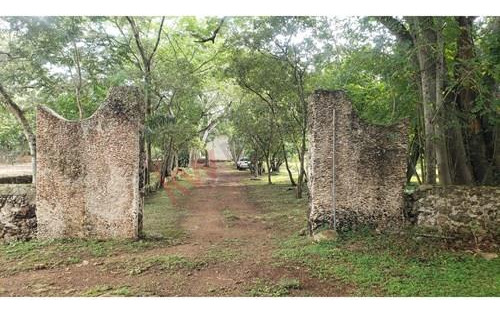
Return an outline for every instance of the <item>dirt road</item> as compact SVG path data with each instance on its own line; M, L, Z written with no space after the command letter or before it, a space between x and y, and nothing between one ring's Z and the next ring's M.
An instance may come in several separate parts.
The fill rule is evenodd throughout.
M131 244L100 242L88 244L70 243L42 244L40 248L33 247L7 250L2 260L7 260L0 268L0 295L34 296L87 295L186 296L299 295L337 295L343 293L310 277L306 270L299 267L275 266L272 260L274 245L281 235L262 220L262 211L250 198L247 187L242 183L248 177L248 173L236 171L230 165L213 163L210 168L190 177L188 188L177 183L170 184L166 190L157 193L167 193L174 209L184 211L178 227L185 235L179 245L162 245L151 241L144 244ZM50 255L43 259L37 255L42 250ZM145 215L149 214L146 207Z

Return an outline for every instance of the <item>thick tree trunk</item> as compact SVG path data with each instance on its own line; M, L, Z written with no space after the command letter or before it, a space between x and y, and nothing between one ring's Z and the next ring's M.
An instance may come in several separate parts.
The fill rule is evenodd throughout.
M488 160L486 144L484 138L485 131L480 118L473 111L477 95L474 86L473 78L471 74L473 71L471 61L475 56L472 32L473 17L456 17L459 26L460 32L457 42L457 58L458 66L456 71L457 81L460 82L458 97L459 108L463 110L467 118L466 125L466 129L468 149L469 156L474 176L477 183L481 184L485 178L490 164Z
M485 105L485 109L489 112L489 115L483 115L481 121L484 132L484 137L489 161L490 159L490 164L483 182L484 184L493 185L500 185L500 123L491 124L490 116L492 116L498 120L498 114L496 100L500 99L500 93L498 90L498 84L493 73L495 73L495 67L497 64L492 63L489 70L485 76L483 76L483 83L487 88ZM498 34L500 31L500 17L491 17L487 29L490 34ZM497 53L500 49L500 40L497 35L496 43L489 48L489 53L492 55L499 55Z
M28 143L29 148L31 157L32 175L32 181L34 185L36 182L36 138L28 121L25 116L23 111L11 97L0 83L0 94L4 99L8 109L14 116L21 126L25 137Z
M433 22L432 17L413 17L416 31L416 41L417 53L421 75L423 108L425 136L424 152L424 156L426 167L425 184L436 184L436 153L434 121L436 88L436 61L434 57L433 48L436 44L436 35L433 29Z
M268 184L272 184L271 175L270 156L266 156L266 159L265 159L267 171Z
M446 122L445 122L444 99L444 82L445 78L444 57L444 40L442 34L442 25L440 17L435 17L436 23L436 74L435 101L436 105L435 122L434 121L436 136L436 154L440 185L448 185L452 183L451 178L445 128Z
M448 130L448 146L450 157L451 176L453 184L457 184L464 185L473 184L474 180L470 164L468 161L466 150L464 144L464 139L462 133L462 125L458 119L456 113L456 109L452 107L447 110L447 113L450 124L450 128ZM449 106L454 106L454 104L450 104Z

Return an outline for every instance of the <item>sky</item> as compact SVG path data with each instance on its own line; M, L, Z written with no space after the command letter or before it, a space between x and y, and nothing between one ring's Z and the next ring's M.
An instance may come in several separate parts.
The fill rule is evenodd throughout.
M172 16L179 15L294 15L327 15L332 16L351 15L500 15L500 2L492 0L459 1L447 0L376 0L351 0L347 1L331 0L173 0L114 0L110 1L96 0L77 1L59 0L25 0L7 1L3 0L0 9L0 15L168 15Z

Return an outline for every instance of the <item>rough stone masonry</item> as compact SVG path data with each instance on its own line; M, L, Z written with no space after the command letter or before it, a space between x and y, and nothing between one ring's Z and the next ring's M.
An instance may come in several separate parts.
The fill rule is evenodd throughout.
M79 121L68 121L42 105L37 108L37 164L36 201L39 238L137 238L142 228L143 197L142 188L144 107L142 96L138 89L130 87L117 87L111 89L107 98L98 110L89 118Z
M446 235L461 239L474 239L477 241L492 240L500 244L500 187L492 186L421 186L418 190L408 196L409 206L409 220L420 227Z
M4 241L23 240L28 240L35 236L35 233L37 224L35 202L35 188L30 184L0 184L0 242Z
M405 181L407 142L407 122L403 121L397 124L389 126L370 125L359 118L343 91L316 91L311 97L309 103L309 171L310 177L308 182L310 194L309 207L309 223L311 231L326 227L342 231L364 226L382 229L401 226L403 222L403 210L404 206L403 189Z

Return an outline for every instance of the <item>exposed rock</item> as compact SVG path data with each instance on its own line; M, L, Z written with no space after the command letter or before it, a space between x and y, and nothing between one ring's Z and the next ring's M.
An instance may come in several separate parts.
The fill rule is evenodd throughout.
M298 235L299 233L299 236L306 236L308 232L308 229L307 228L303 228L299 231Z
M313 239L315 242L330 241L335 241L337 238L337 233L335 230L327 229L328 230L323 230L313 234Z
M8 184L6 185L0 185L0 240L6 241L19 240L28 240L35 236L37 224L36 217L35 194L35 190L33 186L29 184Z
M479 255L485 259L487 260L491 260L497 258L498 258L498 254L494 253L480 252Z
M476 186L436 186L432 188L420 189L408 197L408 215L414 217L414 223L419 226L434 230L442 234L451 235L458 238L483 240L487 239L500 240L500 187Z

